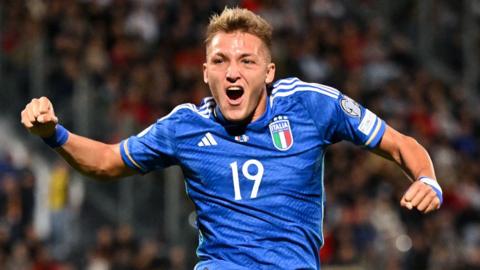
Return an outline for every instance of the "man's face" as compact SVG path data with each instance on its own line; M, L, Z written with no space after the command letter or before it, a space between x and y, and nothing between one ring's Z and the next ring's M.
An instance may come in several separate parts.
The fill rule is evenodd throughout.
M267 98L266 85L272 82L274 78L275 69L275 65L270 62L270 56L266 46L257 36L239 31L230 33L220 32L216 34L207 46L207 58L204 64L204 81L208 84L214 98L219 106L224 117L231 122L250 122L255 120L263 114L266 108L266 102Z

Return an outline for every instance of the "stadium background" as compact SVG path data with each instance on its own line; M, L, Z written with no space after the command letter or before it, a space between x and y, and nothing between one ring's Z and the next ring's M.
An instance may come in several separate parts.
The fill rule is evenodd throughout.
M61 122L74 132L107 142L117 142L122 138L140 131L153 121L169 112L175 105L185 102L197 103L208 91L200 78L204 52L202 36L210 14L223 10L224 5L248 7L263 16L275 26L274 58L278 69L277 78L292 76L335 86L379 115L400 131L413 136L428 149L436 166L437 176L444 189L445 202L441 211L426 216L400 209L398 202L408 184L406 178L393 165L347 143L336 144L327 153L325 178L327 198L325 239L326 243L321 253L324 269L480 269L480 224L479 107L480 1L415 0L297 0L194 1L154 0L133 1L123 0L0 0L0 269L191 269L195 261L196 234L193 209L184 192L183 182L177 168L111 183L94 182L74 172L38 139L28 135L19 122L20 111L31 98L45 95L51 98Z

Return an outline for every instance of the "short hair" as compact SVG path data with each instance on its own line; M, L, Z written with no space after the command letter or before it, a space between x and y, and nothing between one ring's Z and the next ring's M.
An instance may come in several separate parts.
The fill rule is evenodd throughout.
M225 7L225 8L221 14L216 14L211 17L207 28L206 35L205 44L208 45L216 34L219 32L231 33L237 31L245 32L256 36L261 39L266 46L269 52L271 51L272 37L272 27L266 20L247 9L239 8L238 7L232 8Z

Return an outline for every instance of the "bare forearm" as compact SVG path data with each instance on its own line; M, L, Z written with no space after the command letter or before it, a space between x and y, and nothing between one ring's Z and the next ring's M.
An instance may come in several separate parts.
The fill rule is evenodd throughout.
M425 176L436 180L433 164L429 155L425 148L419 144L416 140L410 137L406 137L404 145L399 149L399 154L394 161L414 180L418 180L421 176Z
M439 208L443 200L441 186L434 180L436 179L432 162L425 148L419 144L416 140L408 136L402 134L392 128L387 126L387 128L380 144L374 151L376 153L397 163L406 173L413 182L400 200L400 204L410 210L415 209L424 213L430 212Z
M133 174L133 172L127 169L124 165L120 155L119 146L107 144L93 140L71 133L70 133L67 142L61 147L55 149L72 167L83 174L99 179L110 179Z
M423 146L419 144L416 140L408 136L402 134L387 126L387 131L382 140L378 149L373 150L375 153L393 161L403 169L412 180L418 180L421 175L435 179L435 174L433 164L428 153Z
M29 132L43 138L46 143L53 148L74 168L80 172L89 176L101 179L105 179L131 175L135 173L135 171L126 166L123 162L118 144L114 145L106 144L83 137L69 132L62 126L58 124L58 119L54 112L53 106L49 99L44 96L38 99L34 98L25 108L21 113L21 122Z

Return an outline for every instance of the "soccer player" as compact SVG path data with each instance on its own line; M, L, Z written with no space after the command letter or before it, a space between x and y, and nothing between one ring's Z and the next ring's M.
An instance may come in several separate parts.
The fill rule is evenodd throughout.
M45 97L32 100L21 113L23 125L32 133L41 137L72 166L84 174L101 179L120 177L164 168L176 164L181 166L186 180L187 193L196 206L199 240L197 269L320 269L318 252L322 244L322 223L325 199L323 181L323 160L327 146L342 140L348 140L395 162L414 180L400 201L401 206L427 213L439 208L442 201L442 191L436 180L432 163L425 149L410 137L400 134L372 112L332 87L303 81L297 78L282 79L274 82L275 66L271 59L271 27L264 19L245 9L226 8L222 13L211 18L206 35L206 62L203 66L203 79L210 89L213 97L204 98L202 105L182 104L140 133L112 146L71 133L59 124L51 102Z

